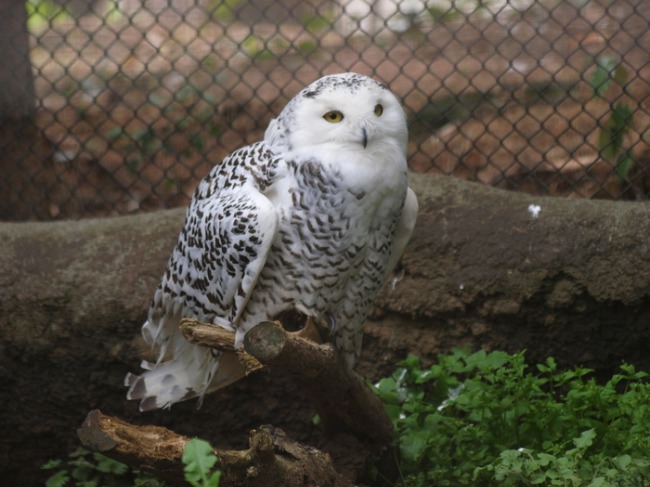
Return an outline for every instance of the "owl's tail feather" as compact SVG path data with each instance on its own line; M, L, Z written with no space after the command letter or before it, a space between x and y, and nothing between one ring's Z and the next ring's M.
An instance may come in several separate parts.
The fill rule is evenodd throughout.
M170 360L163 361L163 353L157 364L143 361L142 368L148 370L141 375L127 374L124 385L128 387L127 399L140 400L140 411L146 411L161 408L168 408L174 403L197 397L199 398L198 408L201 405L204 395L224 387L246 376L246 370L235 354L223 352L214 352L210 349L189 343L180 333L175 333L166 340L163 349L168 347L173 351Z

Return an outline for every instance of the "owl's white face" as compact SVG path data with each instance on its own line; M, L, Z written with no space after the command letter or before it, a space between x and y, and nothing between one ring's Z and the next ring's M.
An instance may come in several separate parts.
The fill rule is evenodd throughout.
M397 98L386 88L372 79L362 75L351 73L323 77L308 86L291 101L275 122L278 126L271 126L265 137L272 143L276 135L280 135L276 140L290 150L316 149L320 147L342 151L377 152L396 150L404 154L406 150L407 136L407 128L404 112Z

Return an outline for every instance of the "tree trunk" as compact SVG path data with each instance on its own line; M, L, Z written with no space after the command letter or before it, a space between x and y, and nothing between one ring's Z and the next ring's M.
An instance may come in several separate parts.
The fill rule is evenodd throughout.
M32 122L35 109L35 96L29 46L26 4L25 0L5 0L0 3L0 122L0 212L0 220L14 220L50 216L49 203L44 188L52 185L51 171L44 171L49 166L51 149L37 133L37 126Z
M35 99L31 66L29 55L29 40L27 26L27 14L24 0L5 0L0 5L0 52L2 52L2 61L0 65L0 123L10 119L21 119L31 117L35 107Z
M367 326L363 355L357 370L371 381L389 373L408 352L428 357L461 345L513 351L528 348L528 359L539 360L551 354L563 365L579 363L609 374L624 360L650 371L647 343L650 338L650 224L648 204L532 197L447 178L425 175L412 177L421 206L416 231L403 259L403 276L388 283ZM0 484L5 485L34 485L47 475L37 467L48 459L60 457L78 445L76 430L92 408L131 422L160 425L187 436L200 436L219 448L246 448L248 431L270 422L298 441L319 444L319 429L312 424L313 412L297 387L265 369L206 399L200 411L193 401L176 405L171 410L140 414L136 404L125 401L124 374L138 371L140 359L148 355L138 334L150 300L182 224L184 210L173 210L126 217L54 223L0 224L0 430L6 433L0 447Z

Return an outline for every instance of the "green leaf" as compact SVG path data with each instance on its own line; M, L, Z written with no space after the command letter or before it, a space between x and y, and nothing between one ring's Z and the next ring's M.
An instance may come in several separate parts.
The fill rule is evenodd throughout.
M397 391L397 386L396 381L392 378L384 378L375 384L375 391L383 401L387 404L392 404L398 402Z
M592 75L590 83L596 97L602 97L607 91L611 85L614 77L612 75L617 65L616 59L611 56L603 55L596 58L596 67Z
M319 15L307 16L303 16L300 19L303 25L307 31L313 34L317 34L328 28L332 25L333 21L329 16L318 14Z
M389 417L393 422L397 421L402 413L402 409L399 405L395 405L387 404L385 402L384 406L387 413Z
M157 107L164 107L168 106L169 101L168 97L164 96L161 95L154 92L154 93L149 94L148 99L149 103Z
M60 466L62 462L60 459L53 459L48 461L40 467L42 468L40 469L47 470L56 468Z
M421 457L425 450L427 445L427 441L431 434L430 432L419 430L414 430L409 432L401 438L400 449L403 457L406 461L415 462Z
M625 470L632 462L632 458L629 454L625 454L614 458L613 461L618 468L622 470Z
M189 440L183 451L182 460L185 466L184 470L185 478L193 487L216 487L219 485L220 471L212 473L210 471L215 465L218 460L209 443L197 438Z
M627 177L634 166L635 165L635 161L628 151L627 151L620 155L617 161L616 168L616 172L619 177L623 179L627 178Z
M593 444L593 441L596 436L595 429L592 429L582 432L578 438L573 438L573 442L577 449L583 450L586 449Z
M620 102L615 103L613 107L612 117L614 124L614 128L620 131L629 128L631 125L631 123L633 112L632 108L624 102L618 101Z
M62 487L66 485L70 479L66 471L58 471L53 475L46 480L45 485L47 487Z
M179 90L175 94L175 99L182 103L184 102L191 101L195 99L197 95L197 90L191 84L186 84Z
M616 159L623 150L624 137L632 126L633 114L632 108L623 102L617 102L612 107L612 111L609 117L601 128L599 134L599 145L603 157L607 160L612 161Z
M136 174L137 174L139 165L142 161L142 157L139 155L135 155L127 160L126 162L126 166L131 173Z
M318 45L315 41L309 40L305 40L298 43L297 48L300 53L300 54L305 55L311 54L317 50L318 46Z
M622 86L627 82L628 76L628 71L622 64L618 64L615 69L614 71L614 75L613 77L616 82Z
M222 0L220 1L211 1L216 5L213 7L212 14L216 20L226 23L228 23L233 20L237 6L243 1L241 0Z
M193 147L199 151L203 151L205 149L205 145L204 140L202 136L202 134L198 133L199 134L195 134L190 137L190 142Z
M110 129L109 129L104 132L105 137L106 137L110 140L115 140L124 135L124 130L120 127L114 127Z
M122 463L97 453L93 455L97 463L96 470L103 473L108 473L118 475L122 475L128 471L128 466Z
M551 464L555 459L555 457L546 453L542 453L538 454L538 460L540 465L544 467L545 467Z

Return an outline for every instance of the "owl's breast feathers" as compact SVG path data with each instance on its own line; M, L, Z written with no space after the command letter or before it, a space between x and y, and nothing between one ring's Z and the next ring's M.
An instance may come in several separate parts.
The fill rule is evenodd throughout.
M393 243L406 193L406 171L396 171L397 176L375 178L372 184L361 184L354 178L346 178L346 171L340 168L346 164L344 155L339 155L342 164L324 163L317 157L281 159L276 166L276 179L267 188L267 193L279 214L278 233L239 327L244 332L268 316L293 308L314 317L323 324L335 324L332 339L347 356L355 357L359 350L361 329L369 308L392 266Z

